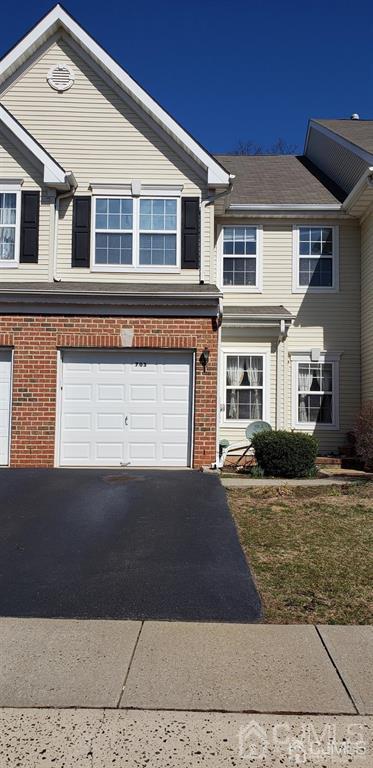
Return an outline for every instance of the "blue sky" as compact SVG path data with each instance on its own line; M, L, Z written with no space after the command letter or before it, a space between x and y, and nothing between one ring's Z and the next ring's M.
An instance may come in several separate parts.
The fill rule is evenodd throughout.
M280 137L302 149L308 117L348 117L353 111L366 118L373 118L373 58L372 54L373 6L366 0L345 1L328 0L308 2L275 2L189 0L185 3L175 0L143 0L136 2L113 0L70 1L64 6L175 118L212 152L231 152L241 140L251 140L267 148ZM7 23L0 26L0 51L2 56L51 6L50 2L18 0L15 14L7 14Z

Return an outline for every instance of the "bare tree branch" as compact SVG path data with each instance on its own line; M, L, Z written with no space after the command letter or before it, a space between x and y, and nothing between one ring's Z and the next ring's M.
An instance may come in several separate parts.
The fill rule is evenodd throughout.
M298 150L298 146L295 144L291 144L281 137L279 137L270 147L266 148L249 139L245 141L243 140L239 140L232 154L239 155L260 155L264 154L275 155L279 155L296 154Z

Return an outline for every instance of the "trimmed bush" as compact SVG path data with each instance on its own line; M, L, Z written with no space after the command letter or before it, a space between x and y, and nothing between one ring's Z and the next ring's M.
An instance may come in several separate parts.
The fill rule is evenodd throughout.
M366 471L373 471L373 401L367 401L362 407L354 432L356 441L355 445L357 455L363 460Z
M307 434L284 431L266 431L255 433L252 440L257 462L267 476L282 477L287 478L308 477L315 472L315 463L318 447L317 440L312 436Z

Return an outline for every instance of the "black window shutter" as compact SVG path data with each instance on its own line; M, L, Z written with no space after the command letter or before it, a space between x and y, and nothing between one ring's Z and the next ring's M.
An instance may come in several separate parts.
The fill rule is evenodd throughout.
M91 196L75 196L73 202L73 218L72 241L72 267L85 268L90 266L90 232L91 210Z
M199 269L200 241L200 202L198 197L192 198L182 198L182 250L181 267L184 269Z
M38 263L39 220L40 196L40 191L23 191L21 198L21 226L20 249L20 263L30 264L34 264Z

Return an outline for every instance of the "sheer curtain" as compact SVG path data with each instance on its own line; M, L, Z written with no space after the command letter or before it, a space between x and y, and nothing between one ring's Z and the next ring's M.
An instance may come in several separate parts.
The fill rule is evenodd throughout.
M299 401L299 422L307 422L309 421L307 408L306 403L307 396L301 393L310 390L312 384L313 376L311 371L309 367L300 365L298 371L298 379Z
M257 388L252 390L251 395L251 419L261 419L261 407L260 390L256 389L261 385L262 363L262 359L259 357L251 357L249 360L249 364L247 370L249 383L250 387Z
M237 388L242 382L245 373L244 358L240 359L239 357L228 356L227 361L227 382L228 386ZM239 418L238 409L238 404L235 389L231 389L229 396L229 418L234 419Z

